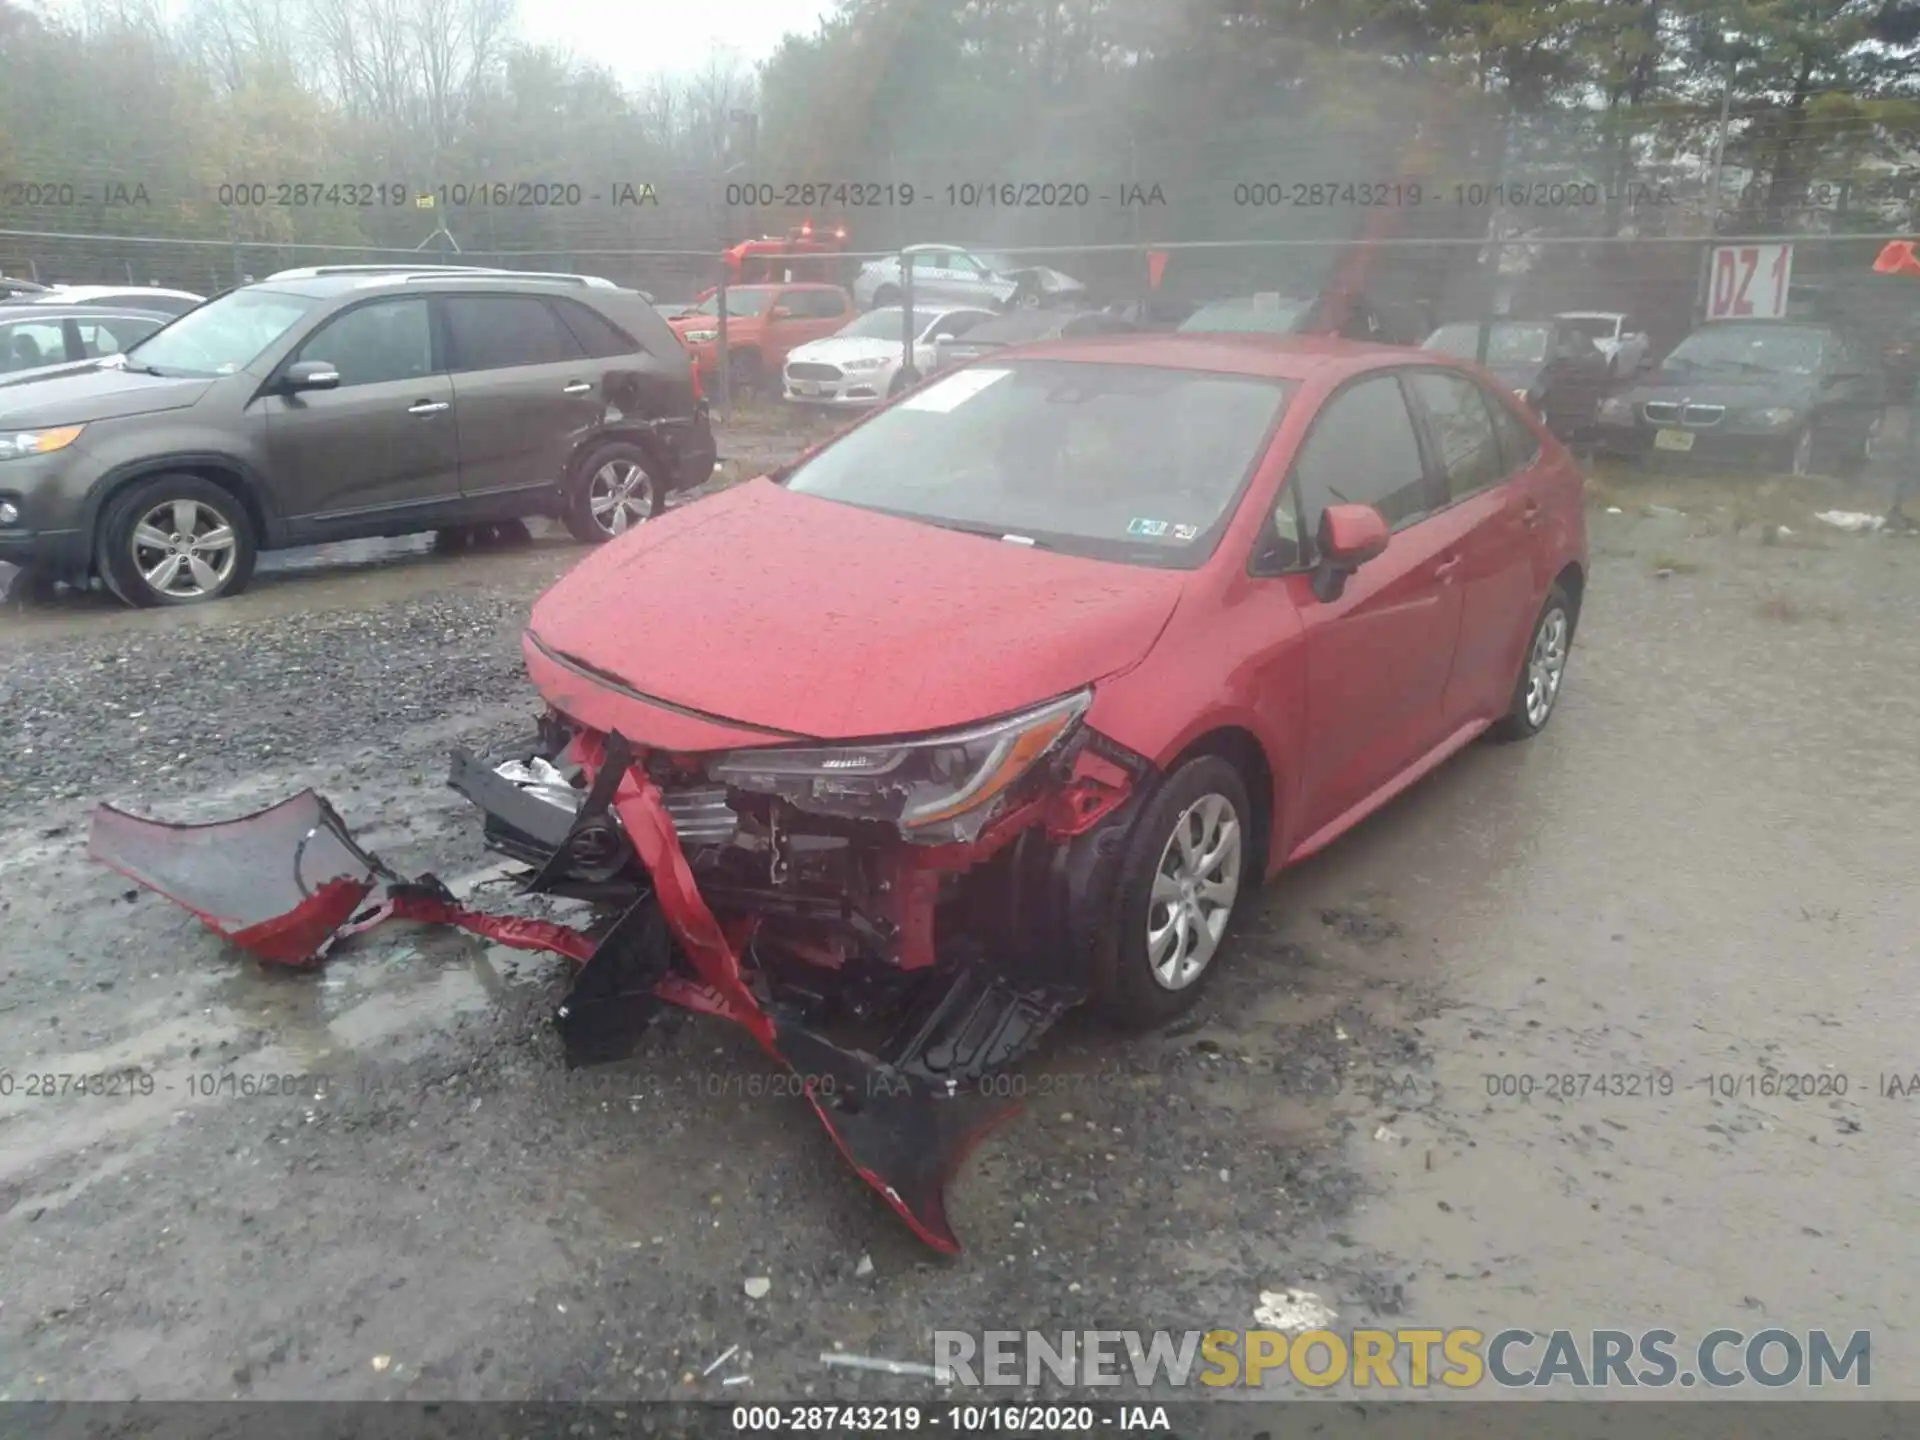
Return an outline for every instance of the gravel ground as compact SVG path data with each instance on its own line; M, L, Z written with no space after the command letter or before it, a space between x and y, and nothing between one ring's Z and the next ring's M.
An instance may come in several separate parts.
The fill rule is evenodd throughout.
M447 747L502 739L533 714L515 639L529 601L580 552L550 540L507 554L285 571L205 615L123 614L82 599L0 619L0 721L16 750L0 781L0 1163L0 1398L915 1396L918 1382L824 1370L825 1349L927 1361L933 1329L1248 1326L1263 1291L1305 1288L1357 1324L1872 1328L1880 1399L1920 1388L1913 1376L1915 1111L1877 1093L1876 1076L1912 1071L1911 943L1920 930L1916 644L1920 639L1920 543L1730 528L1711 513L1647 515L1612 491L1622 514L1595 507L1595 570L1562 714L1533 745L1476 748L1261 897L1201 1010L1166 1034L1121 1039L1073 1016L1021 1074L1027 1112L984 1144L949 1192L965 1256L935 1259L851 1175L795 1101L756 1093L767 1071L746 1039L715 1023L672 1016L629 1063L567 1073L547 1025L562 966L456 935L394 927L344 951L318 976L270 975L224 951L194 920L84 859L84 812L99 798L177 819L232 813L316 785L394 865L484 886L489 863L464 804L443 786ZM1673 1093L1555 1101L1490 1093L1488 1075L1668 1072ZM134 1066L155 1077L151 1095L29 1096L23 1078ZM1848 1076L1846 1097L1794 1100L1713 1089L1766 1067ZM727 443L753 469L789 441L745 419ZM304 1076L295 1095L247 1093L266 1074Z

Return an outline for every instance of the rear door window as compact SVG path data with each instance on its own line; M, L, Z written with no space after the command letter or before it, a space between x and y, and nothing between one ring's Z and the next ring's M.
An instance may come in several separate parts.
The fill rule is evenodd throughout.
M1532 466L1539 457L1540 443L1535 433L1514 411L1511 405L1502 397L1489 394L1483 390L1482 394L1488 406L1500 444L1505 473L1512 474Z
M520 295L451 296L444 301L450 352L450 368L457 371L495 370L560 363L581 358L586 352L543 297Z
M1509 472L1483 389L1467 377L1440 371L1413 371L1409 381L1424 413L1430 434L1446 480L1449 500L1457 501L1498 484Z

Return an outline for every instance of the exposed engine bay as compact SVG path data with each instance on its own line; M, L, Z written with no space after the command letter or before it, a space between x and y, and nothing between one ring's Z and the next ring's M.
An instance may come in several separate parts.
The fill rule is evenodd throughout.
M207 825L170 825L99 806L89 842L95 858L184 906L237 946L276 965L317 966L337 943L391 919L451 924L509 945L567 955L577 970L556 1018L570 1064L597 1064L629 1055L663 1004L733 1020L790 1071L844 1156L930 1246L952 1254L960 1248L945 1214L944 1185L977 1139L1018 1107L983 1093L982 1080L1020 1061L1063 1013L1101 990L1103 935L1123 836L1152 767L1080 723L1084 694L938 740L812 750L783 746L699 756L647 749L548 713L528 740L501 754L453 753L449 783L482 811L487 846L526 867L522 891L589 902L598 918L587 928L466 908L431 874L407 880L359 846L333 808L311 790L249 817Z

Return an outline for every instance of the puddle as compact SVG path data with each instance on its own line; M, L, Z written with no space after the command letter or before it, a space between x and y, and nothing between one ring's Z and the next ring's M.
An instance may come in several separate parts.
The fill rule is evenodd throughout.
M409 1037L429 1045L459 1017L486 1012L513 986L543 983L559 961L453 933L430 935L339 959L318 975L245 969L228 976L197 1011L163 1018L119 1042L47 1059L31 1074L7 1071L0 1084L0 1184L25 1177L54 1159L135 1132L159 1133L190 1118L201 1106L242 1101L319 1105L351 1084L354 1071L377 1050L384 1061L406 1057Z

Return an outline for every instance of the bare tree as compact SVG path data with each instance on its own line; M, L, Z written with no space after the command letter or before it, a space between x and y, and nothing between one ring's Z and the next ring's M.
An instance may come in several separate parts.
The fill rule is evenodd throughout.
M323 83L336 101L395 135L414 135L426 143L436 161L447 153L461 133L476 97L498 73L507 53L516 16L516 0L342 0L315 8L310 31L322 64Z

